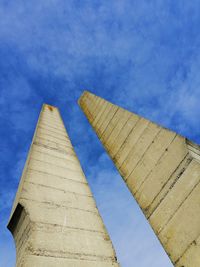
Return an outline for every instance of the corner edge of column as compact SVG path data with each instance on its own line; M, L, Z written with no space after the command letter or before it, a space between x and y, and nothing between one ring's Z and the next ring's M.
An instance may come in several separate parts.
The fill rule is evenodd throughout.
M186 141L187 148L191 156L200 163L200 145L193 142L186 138L185 139L185 143Z

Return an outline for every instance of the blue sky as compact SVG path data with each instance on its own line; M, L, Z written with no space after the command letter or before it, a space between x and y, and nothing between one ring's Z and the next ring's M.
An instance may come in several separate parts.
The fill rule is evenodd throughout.
M168 267L172 266L137 205L131 196L77 104L80 94L86 89L114 103L146 117L187 137L200 144L199 100L200 96L200 33L200 3L196 0L191 1L183 0L148 1L120 0L85 1L71 0L28 0L0 0L0 118L1 122L0 133L1 142L0 151L0 267L13 267L15 259L14 243L10 234L6 229L7 221L41 107L43 103L48 103L59 107L66 126L72 141L97 202L97 204L113 242L122 267Z

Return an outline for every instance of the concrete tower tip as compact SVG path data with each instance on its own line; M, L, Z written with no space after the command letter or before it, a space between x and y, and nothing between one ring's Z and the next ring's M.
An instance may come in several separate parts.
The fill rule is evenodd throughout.
M87 98L87 95L92 94L90 91L86 90L85 89L79 98L78 101L79 106L81 106L81 103L86 96Z
M57 107L49 104L44 103L43 106L44 109L46 109L46 108L50 110L50 111L54 111L52 110L57 109Z

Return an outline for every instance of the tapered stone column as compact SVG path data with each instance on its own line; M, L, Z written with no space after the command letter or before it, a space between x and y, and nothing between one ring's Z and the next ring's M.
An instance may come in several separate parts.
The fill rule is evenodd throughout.
M41 112L34 136L13 207L8 227L15 239L17 254L17 267L58 267L62 266L75 267L105 267L118 266L114 250L111 242L97 209L92 195L83 172L68 136L57 108L48 105L44 105Z
M180 267L200 267L200 147L181 136L148 120L115 105L88 92L84 92L79 101L81 107L99 138L119 171L122 177L143 211L145 215L175 266Z

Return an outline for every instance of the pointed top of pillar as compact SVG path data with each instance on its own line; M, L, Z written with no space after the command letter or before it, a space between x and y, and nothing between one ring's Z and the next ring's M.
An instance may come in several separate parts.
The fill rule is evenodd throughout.
M78 100L78 103L80 107L83 101L84 102L85 99L89 98L89 96L96 96L94 94L87 90L84 90L82 94Z
M59 109L57 107L46 103L43 104L43 109L50 109L48 110L53 111L55 109Z

